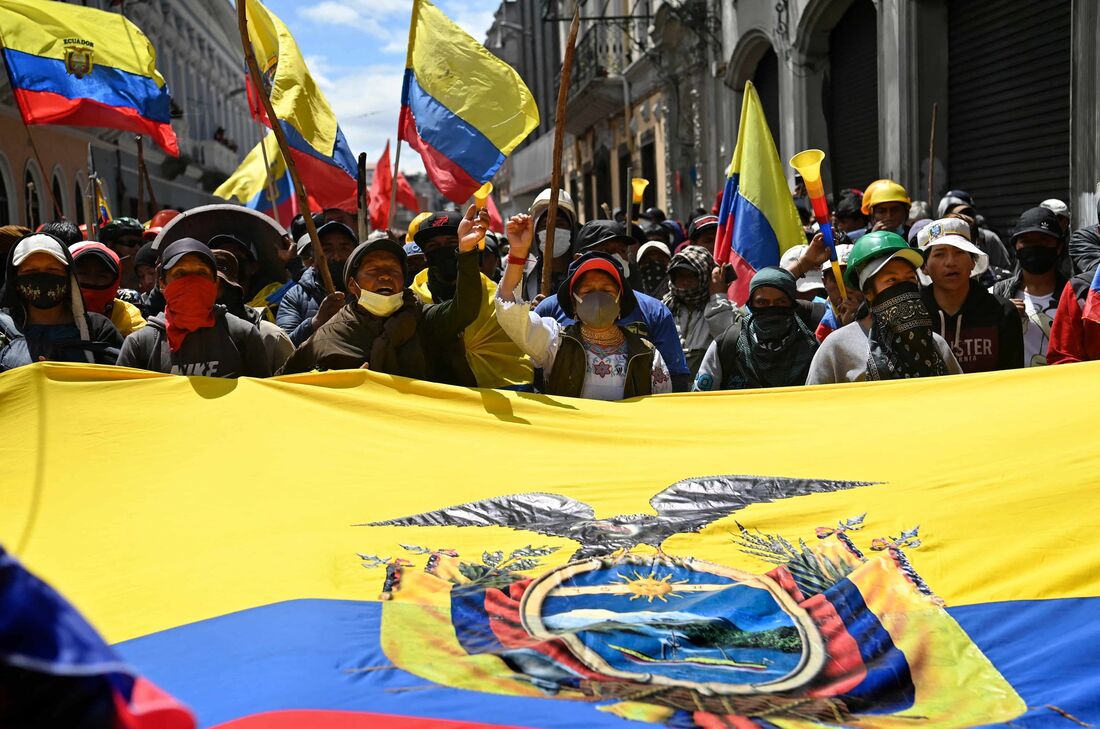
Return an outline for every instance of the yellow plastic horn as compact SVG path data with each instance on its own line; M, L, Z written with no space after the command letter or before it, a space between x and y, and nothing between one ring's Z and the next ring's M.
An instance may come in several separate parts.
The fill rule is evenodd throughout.
M415 235L423 221L431 217L433 213L428 211L419 214L411 221L408 227L406 237L406 243L413 243Z
M485 182L473 195L475 201L475 205L478 211L485 210L488 198L493 190L493 186L491 182ZM484 236L479 242L479 249L484 250L485 246Z
M825 156L824 151L817 149L811 149L799 153L792 157L789 163L802 177L809 197L812 199L825 197L820 172L821 164Z
M632 201L635 206L640 205L642 202L645 189L649 186L649 181L644 178L636 177L631 179L632 195Z

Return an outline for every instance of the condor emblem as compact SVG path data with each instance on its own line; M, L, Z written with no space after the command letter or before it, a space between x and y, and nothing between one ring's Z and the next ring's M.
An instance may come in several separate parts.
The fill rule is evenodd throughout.
M91 73L94 65L94 44L89 41L74 38L65 40L65 64L67 73L80 80Z

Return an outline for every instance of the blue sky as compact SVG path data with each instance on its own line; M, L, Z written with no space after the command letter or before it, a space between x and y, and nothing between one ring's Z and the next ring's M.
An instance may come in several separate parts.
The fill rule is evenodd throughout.
M320 2L302 2L298 0L264 0L266 6L277 14L293 33L314 77L318 80L354 152L366 152L371 164L378 159L388 138L396 143L396 130L412 0L324 0ZM434 0L435 4L476 39L483 42L499 0ZM417 154L407 148L402 151L401 169L410 172L421 171L423 167Z

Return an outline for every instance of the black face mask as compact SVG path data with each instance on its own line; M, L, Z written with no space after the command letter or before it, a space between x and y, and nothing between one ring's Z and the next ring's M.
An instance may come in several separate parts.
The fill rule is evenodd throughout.
M16 277L16 285L18 293L30 306L40 309L50 309L69 299L71 282L69 276L45 272L21 274Z
M1058 256L1058 249L1041 246L1024 246L1017 251L1017 258L1022 268L1029 273L1036 274L1043 274L1048 272L1055 266Z
M225 305L228 311L236 316L240 316L244 311L244 292L239 288L222 282L220 286L220 292L218 298L217 303Z
M752 314L751 325L760 341L769 343L781 340L789 333L794 326L794 318L795 314L792 308L781 306L771 306L767 307L757 308L750 307Z
M458 270L457 247L449 246L444 246L426 253L427 264L435 278L445 283L454 283L457 279Z
M346 284L343 277L346 261L340 261L328 260L327 264L332 280L333 285L336 291L346 291Z

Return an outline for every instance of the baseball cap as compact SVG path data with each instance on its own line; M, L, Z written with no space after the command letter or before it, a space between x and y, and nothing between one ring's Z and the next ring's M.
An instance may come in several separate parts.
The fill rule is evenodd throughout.
M850 192L841 197L834 210L835 215L839 219L861 219L865 217L862 212L862 196Z
M402 268L403 276L407 278L407 258L404 247L387 235L378 236L372 234L368 239L356 247L347 260L344 270L344 281L354 275L363 259L372 252L384 251L393 255L399 262Z
M1059 217L1064 217L1068 218L1071 215L1067 204L1061 200L1052 198L1043 201L1039 206L1049 210Z
M153 246L151 241L144 244L137 252L134 257L134 266L143 266L155 267L157 263L158 252Z
M239 274L239 263L235 255L222 249L212 251L216 264L217 276L228 284L236 287L241 288L238 282Z
M624 224L611 220L602 220L598 219L587 222L583 225L577 235L575 243L575 249L582 252L604 243L618 241L630 246L635 242L635 238L626 234Z
M810 269L804 273L801 277L796 280L796 288L799 293L806 293L819 290L824 289L824 285L821 270ZM788 249L781 258L779 266L785 269L789 266L794 264L804 252L808 249L808 245L796 245Z
M50 255L67 267L71 264L66 254L64 245L55 236L45 233L36 233L25 237L18 242L13 250L12 264L17 267L29 256L35 253L45 253Z
M957 190L949 190L939 202L937 208L937 215L941 218L947 214L951 208L964 205L974 209L974 203L970 194L965 191L956 189Z
M687 234L689 240L694 241L700 233L718 228L718 216L709 214L707 215L702 215L696 218L690 223Z
M182 238L170 244L161 253L162 271L166 272L175 266L185 255L194 254L200 256L213 270L217 271L217 263L211 250L207 245L193 238Z
M989 256L974 244L970 239L971 232L969 224L964 220L956 218L944 218L932 222L921 230L917 237L918 247L927 253L932 246L939 245L949 245L969 253L975 257L975 264L971 276L979 275L989 268Z
M638 249L636 257L636 260L640 262L648 251L655 250L660 252L671 259L672 255L667 245L659 241L649 241Z
M918 247L917 243L918 237L921 231L934 221L930 219L922 219L915 222L910 229L907 236L907 241L911 247Z
M234 244L245 249L249 256L249 260L254 262L258 260L257 252L255 246L249 241L247 242L235 235L229 234L217 234L210 238L207 244L210 250L220 249L224 246Z
M575 303L572 294L573 284L585 273L595 270L603 271L619 282L620 288L620 320L632 313L637 306L637 302L634 292L629 285L624 285L625 278L620 263L611 256L599 251L589 251L571 263L564 278L557 291L558 303L564 313L571 318L576 318Z
M423 252L417 244L409 242L411 243L407 243L403 246L406 256L423 255Z
M894 259L904 259L919 271L925 260L925 255L919 250L912 248L905 248L894 253L869 262L859 271L858 281L860 290L865 289L866 283L870 280L883 268Z
M440 235L457 235L458 228L463 216L457 211L442 211L440 212L433 212L431 216L424 219L414 235L413 241L422 247L425 242Z
M333 220L322 224L317 230L319 238L328 233L337 231L346 235L354 241L358 240L357 234L347 225L339 221Z
M1034 232L1050 236L1058 239L1062 239L1062 231L1056 214L1046 207L1042 206L1026 210L1020 217L1013 231L1011 240L1014 242L1016 238L1024 234Z

